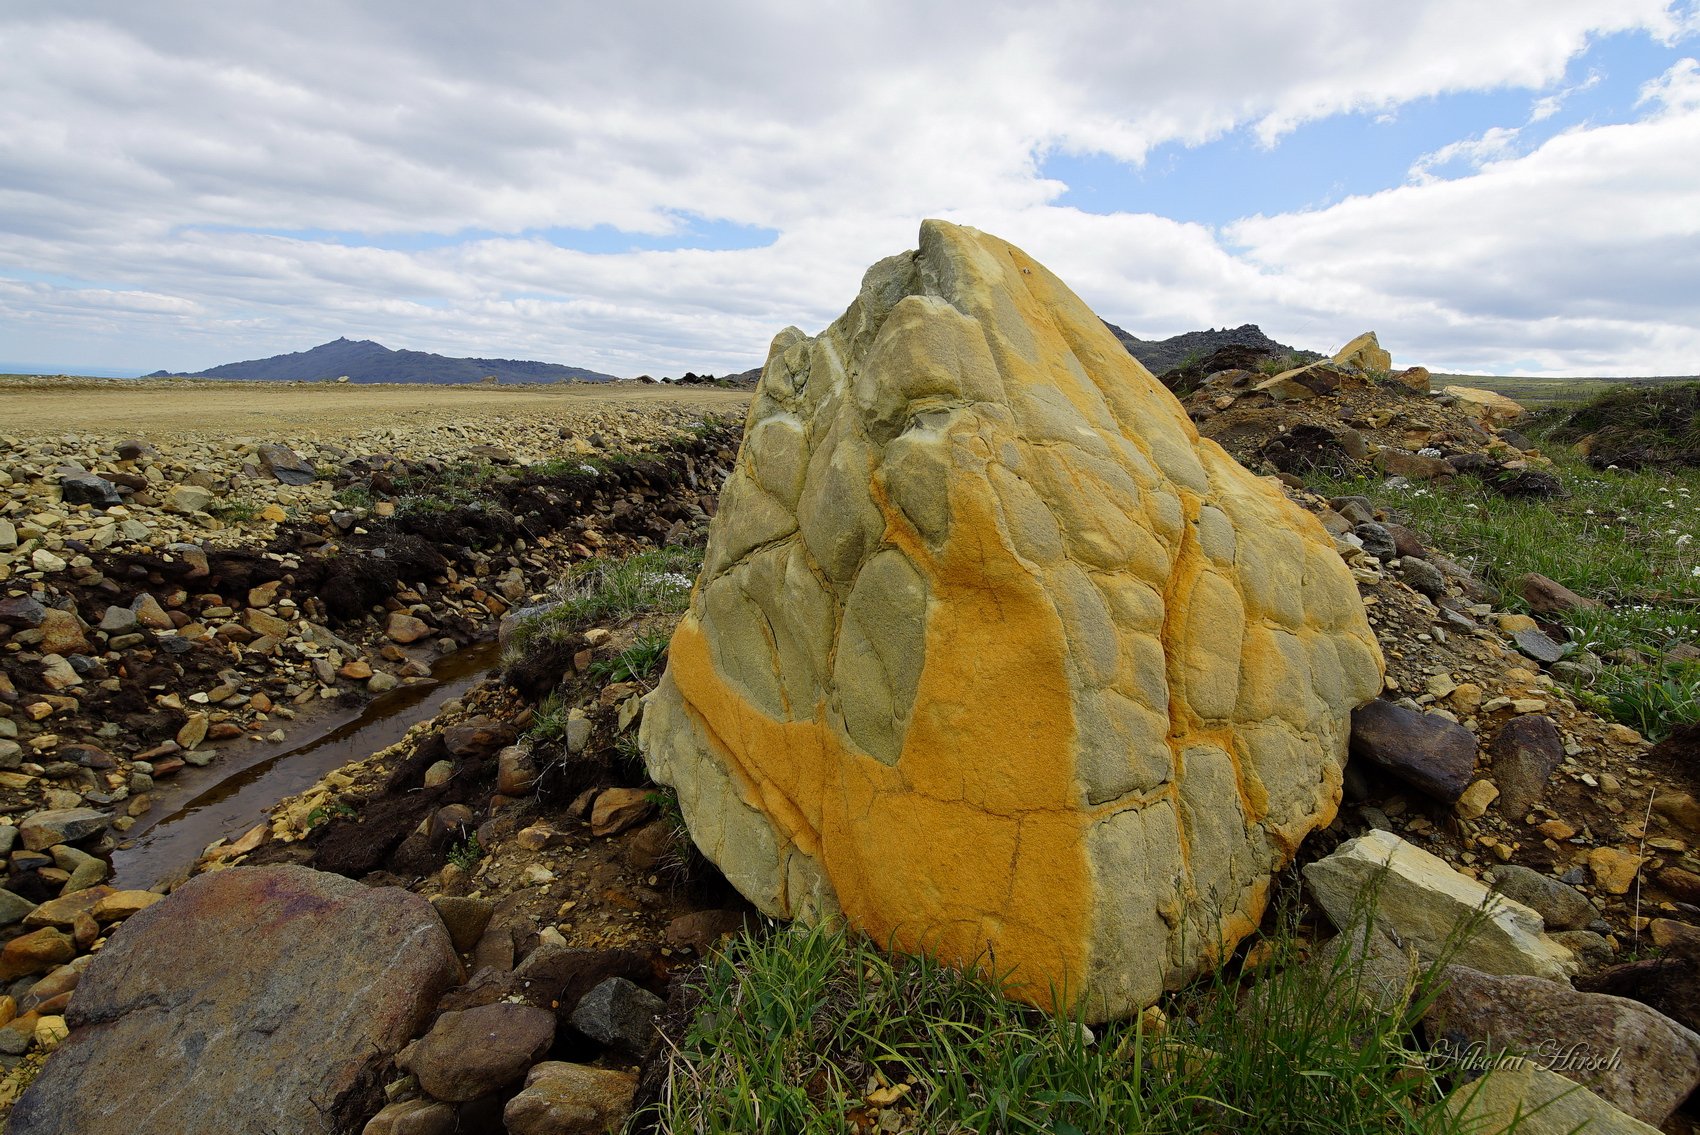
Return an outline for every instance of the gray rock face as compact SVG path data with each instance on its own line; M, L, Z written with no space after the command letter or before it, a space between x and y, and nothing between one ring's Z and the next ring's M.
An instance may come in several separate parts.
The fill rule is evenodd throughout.
M1634 1118L1656 1126L1662 1124L1700 1082L1700 1036L1639 1002L1602 994L1577 992L1566 985L1531 977L1490 975L1456 964L1444 972L1445 985L1424 1018L1426 1032L1454 1043L1479 1043L1491 1052L1516 1051L1585 1087Z
M634 1055L644 1055L655 1033L655 1018L666 1009L662 999L624 978L613 977L595 987L581 1000L571 1017L571 1026L598 1042L616 1047Z
M233 1131L345 1132L381 1103L380 1074L394 1052L415 1033L459 971L446 932L425 899L396 888L369 888L346 879L297 867L243 867L201 876L129 920L84 972L66 1016L73 1031L13 1110L8 1130L16 1135L75 1131L82 1135L129 1135L143 1131L170 1131L177 1135L225 1135Z
M1476 744L1474 735L1462 726L1437 715L1421 713L1378 699L1365 704L1353 711L1350 750L1353 759L1363 759L1429 795L1449 803L1456 802L1469 783L1475 766Z
M1493 763L1494 780L1501 792L1499 805L1504 815L1519 820L1543 798L1548 778L1563 760L1563 741L1551 719L1541 715L1524 715L1507 722L1489 748Z

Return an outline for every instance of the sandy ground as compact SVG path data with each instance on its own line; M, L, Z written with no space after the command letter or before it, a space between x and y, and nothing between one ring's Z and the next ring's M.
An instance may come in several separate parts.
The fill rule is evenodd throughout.
M642 411L656 405L699 408L702 412L741 417L751 397L751 391L641 384L583 384L510 388L475 386L314 384L159 381L15 380L0 381L0 436L33 437L76 431L134 432L152 437L246 436L251 435L298 436L303 429L330 436L387 426L421 426L494 419L534 420L557 412L564 417L595 410Z

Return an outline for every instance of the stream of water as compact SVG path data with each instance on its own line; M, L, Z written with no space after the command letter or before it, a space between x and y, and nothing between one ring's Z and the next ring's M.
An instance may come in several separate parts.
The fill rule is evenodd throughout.
M234 839L253 826L280 800L309 788L328 772L397 743L410 727L435 715L442 703L466 692L498 662L499 646L491 641L467 648L438 660L434 666L435 684L399 688L373 699L353 715L322 719L310 735L246 751L228 750L220 762L203 770L185 770L179 777L193 794L170 811L158 810L141 818L123 846L112 853L112 886L145 889L192 864L208 845L222 837Z

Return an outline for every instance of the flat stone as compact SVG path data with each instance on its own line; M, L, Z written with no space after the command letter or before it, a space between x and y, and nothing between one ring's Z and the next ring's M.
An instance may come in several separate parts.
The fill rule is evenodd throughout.
M280 444L267 444L259 447L256 454L265 470L281 483L293 485L302 485L314 481L317 476L316 470L288 446Z
M518 1079L548 1050L554 1039L556 1021L553 1012L528 1005L499 1002L462 1011L443 1012L424 1038L408 1052L408 1069L419 1078L420 1086L433 1097L450 1102L473 1100Z
M1536 628L1516 631L1512 636L1514 643L1522 653L1538 662L1549 664L1560 661L1564 656L1564 649L1560 644Z
M1437 715L1414 711L1379 698L1353 710L1350 750L1353 759L1362 759L1435 798L1450 803L1457 801L1471 781L1476 761L1476 737L1457 722Z
M622 1130L635 1096L638 1081L632 1073L561 1062L550 1061L537 1064L527 1075L524 1089L506 1104L503 1115L504 1125L509 1135L601 1135L605 1132Z
M122 890L103 896L90 909L91 915L101 923L121 922L162 900L165 896L151 891L143 890Z
M352 1129L382 1102L378 1074L428 1017L439 996L457 979L458 967L445 929L424 898L395 888L371 887L299 867L239 867L195 877L165 900L133 916L85 971L66 1014L72 1034L14 1107L8 1131L16 1135L74 1131L82 1135L130 1135L139 1130L205 1135L271 1130L331 1135Z
M77 951L71 936L54 927L43 927L10 940L0 951L0 982L10 982L22 976L46 972L73 958Z
M1615 1107L1647 1124L1662 1125L1700 1082L1700 1035L1638 1002L1619 997L1577 991L1564 984L1527 976L1486 974L1461 965L1451 965L1443 972L1443 986L1423 1018L1427 1033L1481 1044L1490 1054L1506 1050L1527 1053L1537 1062L1550 1054L1551 1070L1585 1087Z
M217 496L213 491L201 486L184 484L175 486L166 493L164 505L169 511L185 514L204 511Z
M1492 781L1487 779L1473 781L1460 796L1455 805L1455 810L1460 817L1467 819L1475 819L1485 814L1487 809L1499 795L1499 791Z
M25 818L18 826L19 836L25 849L34 851L46 849L56 844L74 844L104 831L110 823L109 817L103 813L89 808L71 808L39 811Z
M1590 850L1587 857L1587 865L1596 885L1608 894L1621 895L1628 892L1645 861L1643 857L1633 852L1611 847L1597 847Z
M1374 924L1399 942L1412 945L1426 961L1440 958L1450 935L1485 906L1489 909L1476 930L1452 955L1456 960L1488 972L1537 975L1561 980L1577 968L1572 954L1545 936L1540 914L1502 895L1492 896L1485 885L1452 869L1446 862L1384 830L1373 830L1341 845L1335 852L1302 868L1306 883L1335 926L1344 931L1363 920L1364 906L1373 894L1376 901Z
M1556 617L1578 608L1599 608L1599 602L1582 596L1550 578L1538 573L1528 573L1513 579L1510 588L1522 597L1537 614Z

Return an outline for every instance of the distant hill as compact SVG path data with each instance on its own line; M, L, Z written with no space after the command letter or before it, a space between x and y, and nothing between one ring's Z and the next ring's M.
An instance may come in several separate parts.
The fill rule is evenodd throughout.
M1142 340L1105 320L1105 325L1114 333L1128 351L1156 375L1180 366L1190 357L1204 357L1226 346L1240 346L1275 355L1295 355L1321 357L1317 352L1304 351L1276 342L1263 333L1257 325L1248 324L1235 328L1189 332L1159 340Z
M493 374L500 383L543 383L573 380L596 382L615 380L616 376L572 366L524 360L457 358L410 350L393 350L373 341L340 338L309 350L223 365L190 374L158 371L144 377L194 377L245 380L293 381L333 381L346 375L352 383L420 383L439 384L476 383Z

